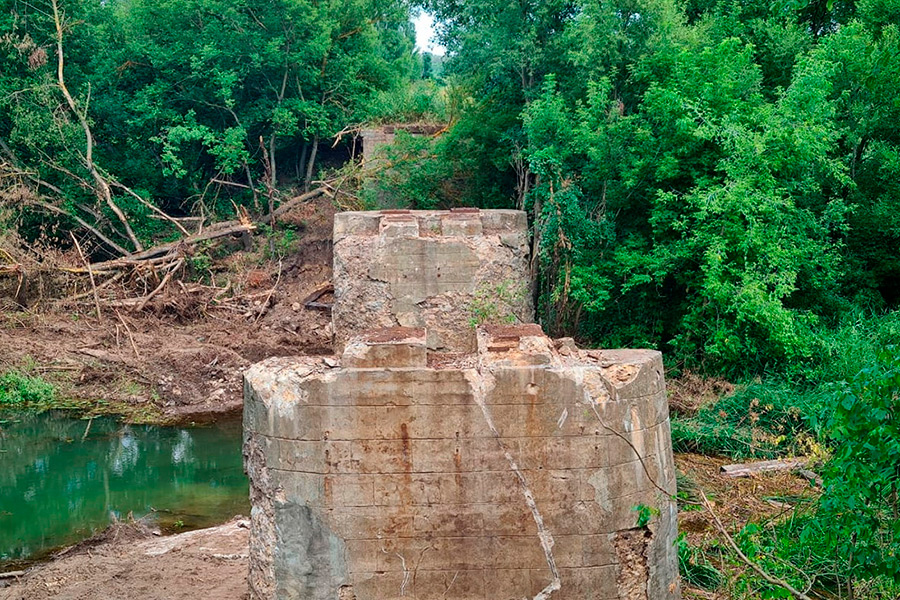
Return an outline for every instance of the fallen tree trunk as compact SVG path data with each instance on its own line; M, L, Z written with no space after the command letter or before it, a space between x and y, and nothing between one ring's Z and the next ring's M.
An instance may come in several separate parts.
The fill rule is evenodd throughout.
M23 570L16 570L18 571L13 571L2 573L0 573L0 579L17 578L25 575L27 571Z
M272 220L281 216L299 204L323 194L327 194L328 190L324 187L319 188L303 194L285 202L268 214L255 221L258 225L269 224Z
M794 458L790 459L762 461L748 463L743 463L727 465L723 465L719 471L727 477L749 477L757 473L790 470L796 469L805 465L808 460L804 458Z
M257 228L255 224L248 224L231 221L218 224L203 232L155 247L149 249L139 253L132 254L122 258L91 264L91 270L96 273L105 272L148 264L163 263L170 259L172 254L177 250L200 242L253 231ZM77 269L65 269L74 273L87 273L87 269Z
M120 258L92 264L90 269L95 273L121 269L156 262L163 262L169 258L171 254L180 247L190 246L199 242L206 241L228 236L252 232L260 226L268 223L274 218L276 219L298 205L328 192L324 187L322 187L294 198L284 203L272 212L258 219L255 223L246 218L214 224L203 232L192 235L136 253L130 254ZM86 273L88 269L66 269L74 273Z

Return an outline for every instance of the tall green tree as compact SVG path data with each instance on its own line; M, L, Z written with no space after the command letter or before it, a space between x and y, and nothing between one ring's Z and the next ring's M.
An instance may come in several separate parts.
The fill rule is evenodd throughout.
M209 188L220 188L226 209L232 199L260 208L260 195L273 202L280 182L295 177L308 187L315 175L319 145L343 129L366 119L370 101L376 93L407 84L415 76L410 7L404 0L294 0L225 2L221 0L147 1L57 0L35 4L12 0L3 0L3 63L0 133L6 157L40 183L39 192L58 198L53 204L71 217L100 225L118 252L134 249L160 229L146 215L160 208L176 214L190 212L198 200L218 208L207 200ZM119 224L135 221L136 238L122 245L107 207L96 206L84 184L92 179L84 157L88 129L93 140L93 162L122 197L116 201L127 218ZM76 108L68 107L56 74L57 36L66 54L65 79ZM59 37L52 18L54 4L62 20Z
M474 203L484 206L518 206L530 210L541 256L541 313L544 324L552 331L572 333L595 343L653 345L670 351L683 365L736 374L784 368L814 359L811 333L852 306L891 307L900 300L897 265L897 102L897 29L893 4L877 0L759 4L724 1L630 0L535 3L482 0L467 3L434 0L428 4L438 17L442 39L450 52L448 67L467 96L466 108L444 139L415 154L441 166L422 170L465 184L427 189L431 205Z

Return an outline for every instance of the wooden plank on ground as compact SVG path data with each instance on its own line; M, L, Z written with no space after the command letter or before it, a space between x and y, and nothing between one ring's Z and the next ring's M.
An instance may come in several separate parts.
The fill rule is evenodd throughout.
M721 467L720 472L727 477L748 477L754 474L765 472L791 470L803 467L808 460L804 458L793 458L789 459L761 461L756 462L725 465Z

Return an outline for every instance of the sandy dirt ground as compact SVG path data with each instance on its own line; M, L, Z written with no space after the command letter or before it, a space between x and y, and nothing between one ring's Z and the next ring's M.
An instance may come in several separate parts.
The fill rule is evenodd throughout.
M107 540L99 543L88 542L75 547L50 563L32 569L22 577L5 581L7 588L0 588L0 600L243 600L248 597L247 571L248 521L238 518L224 525L160 538L146 530L129 526L120 526L104 534Z

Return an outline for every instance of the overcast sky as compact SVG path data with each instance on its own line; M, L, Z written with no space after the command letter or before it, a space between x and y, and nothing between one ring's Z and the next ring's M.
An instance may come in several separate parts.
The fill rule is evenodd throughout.
M434 20L431 14L421 11L418 16L413 19L416 30L416 45L421 51L430 52L437 55L444 55L447 49L431 40L434 36Z

